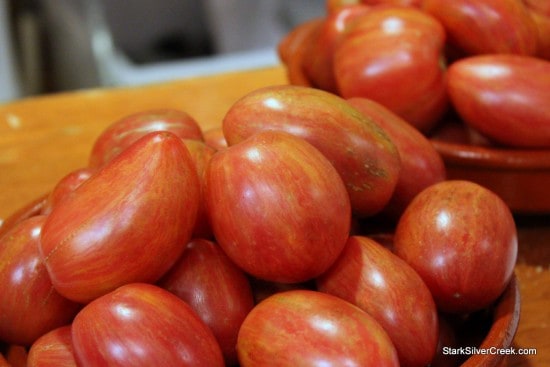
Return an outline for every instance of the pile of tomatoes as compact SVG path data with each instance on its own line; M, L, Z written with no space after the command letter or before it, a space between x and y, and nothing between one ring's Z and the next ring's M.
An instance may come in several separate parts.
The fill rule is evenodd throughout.
M517 254L516 228L509 209L499 197L478 185L465 181L446 181L441 159L425 137L388 109L373 101L360 99L350 101L318 89L290 85L266 87L249 93L234 103L224 118L222 140L212 140L187 113L175 110L142 111L114 122L97 138L87 166L66 175L45 198L39 198L8 218L0 229L0 280L5 287L0 303L0 338L9 357L20 350L28 366L171 365L207 366L314 365L344 361L363 366L425 366L439 356L440 334L454 346L459 337L447 338L448 314L454 321L487 309L498 299L512 277Z
M468 181L446 180L444 162L422 131L440 117L447 94L435 85L448 76L441 67L442 35L448 33L435 18L413 8L400 8L396 15L422 14L387 26L397 31L410 20L418 23L403 42L416 51L433 57L433 67L419 67L424 76L408 94L398 88L409 79L402 73L400 82L373 89L410 103L399 112L369 96L337 96L336 91L295 85L271 86L255 90L237 100L226 113L216 139L184 111L165 109L138 112L115 121L96 139L87 166L69 173L46 195L11 215L0 228L0 282L5 287L0 302L0 366L14 363L17 353L27 366L314 366L337 365L378 366L437 366L461 363L457 356L442 356L442 347L474 346L474 340L457 332L461 326L489 312L512 280L517 254L517 232L511 211L499 197L481 186ZM350 40L377 36L359 31L373 26L348 27ZM392 7L361 9L361 12L382 14ZM322 69L317 61L307 65L308 73ZM348 41L342 50L357 48L356 41ZM349 77L353 88L359 88L359 77ZM317 46L319 52L332 50L333 45ZM298 45L286 38L287 51ZM336 15L359 5L333 10ZM300 30L292 40L311 34ZM325 74L327 86L335 81ZM439 28L428 40L425 34Z
M312 20L297 27L279 43L279 53L287 68L291 84L312 86L335 93L345 98L360 97L372 99L384 105L426 134L450 121L465 123L468 134L464 139L466 143L495 145L507 148L523 148L542 149L550 147L550 111L546 106L550 96L550 3L545 0L456 0L332 0L327 2L327 14L324 18Z

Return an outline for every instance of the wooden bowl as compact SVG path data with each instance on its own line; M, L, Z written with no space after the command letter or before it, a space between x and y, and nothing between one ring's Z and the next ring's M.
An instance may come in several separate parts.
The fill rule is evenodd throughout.
M497 353L505 351L511 347L519 323L520 315L520 298L519 287L516 276L514 274L507 288L496 303L490 314L489 319L491 322L483 339L478 345L478 349L490 352L486 354L479 353L471 355L468 359L461 364L461 367L487 367L506 366L506 355ZM483 322L479 322L478 326L483 330Z
M547 192L547 188L550 187L550 149L516 149L491 145L481 137L470 130L464 124L456 123L448 123L437 130L431 140L433 145L443 158L449 179L466 179L477 183L488 188L500 196L516 214L541 214L550 213L550 196Z

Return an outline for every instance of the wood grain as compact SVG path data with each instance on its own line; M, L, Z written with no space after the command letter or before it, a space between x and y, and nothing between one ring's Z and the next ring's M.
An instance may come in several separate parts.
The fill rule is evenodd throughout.
M50 190L60 178L72 170L85 166L94 141L103 129L120 117L137 111L155 108L169 107L182 109L197 119L204 130L219 126L225 113L232 103L248 92L263 86L286 83L286 74L282 67L257 70L177 81L134 88L99 89L29 98L0 106L0 219L6 217L22 206ZM508 366L550 367L550 215L517 218L520 246L520 251L516 271L520 285L522 301L521 321L513 345L517 348L536 348L537 355L522 356L516 355L508 358Z

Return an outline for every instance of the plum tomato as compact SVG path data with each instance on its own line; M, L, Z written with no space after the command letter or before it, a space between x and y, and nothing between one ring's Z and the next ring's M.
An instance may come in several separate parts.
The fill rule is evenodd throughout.
M451 313L468 313L488 307L500 296L512 277L516 261L518 248L516 227L511 211L501 198L491 191L475 183L461 180L448 180L428 187L416 196L400 218L395 231L394 244L394 252L415 269L424 280L431 292L439 310Z

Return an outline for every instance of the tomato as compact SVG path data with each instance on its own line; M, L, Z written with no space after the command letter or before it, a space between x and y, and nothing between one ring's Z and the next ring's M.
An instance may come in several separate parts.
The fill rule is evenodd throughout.
M258 278L278 282L296 283L311 279L321 274L335 261L344 246L350 229L351 217L351 208L348 194L338 173L328 160L314 147L302 139L287 133L274 131L263 131L214 155L206 172L206 205L215 238L227 255L246 272Z
M261 366L319 366L323 365L378 366L399 366L396 351L386 332L376 321L365 312L353 305L337 297L319 292L304 290L296 290L278 293L264 300L251 311L245 320L239 333L237 347L240 365L244 367Z
M429 364L435 355L438 339L438 313L430 291L420 276L405 262L383 246L368 237L351 235L342 254L333 266L317 279L318 289L348 301L364 310L380 324L388 334L396 349L401 367L423 367Z
M523 0L523 3L529 8L543 15L550 16L550 3L546 0Z
M41 211L41 214L49 214L54 206L58 204L62 200L84 182L91 177L95 170L87 167L79 169L77 169L71 172L58 181L51 193L48 196L45 204Z
M430 141L420 132L386 107L370 99L356 97L348 100L350 104L380 126L390 138L398 150L401 160L401 168L396 186L390 200L382 211L392 219L397 219L415 196L426 187L446 179L446 170L443 160Z
M69 323L81 306L64 298L54 290L46 269L41 260L39 249L40 235L46 216L37 215L24 220L17 224L0 239L0 283L3 287L2 297L0 299L0 340L19 345L30 345L40 336L52 329Z
M190 139L183 139L183 141L190 154L197 171L200 183L200 197L199 208L196 221L193 232L192 237L207 238L212 238L213 234L208 219L204 199L203 201L205 181L204 173L209 162L216 150L202 141Z
M414 6L418 7L422 4L422 0L326 0L326 10L329 15L341 9L341 8L358 4L371 5L375 5L386 4L391 5Z
M550 147L550 110L547 105L550 98L550 62L537 58L515 55L483 55L463 59L452 64L448 72L448 91L453 104L462 119L470 126L495 142L509 146L520 147Z
M0 219L0 240L3 235L13 228L18 223L33 216L40 215L44 209L49 195L49 192L36 198L30 201L12 213L4 220Z
M370 7L360 4L352 6L346 6L337 11L329 15L325 18L313 37L315 38L306 43L301 43L307 57L303 57L302 64L303 71L308 80L316 87L337 94L337 87L333 69L333 55L340 42L344 39L346 34L353 25L355 20L364 14L370 11Z
M418 194L402 215L395 230L394 251L418 272L429 288L439 309L445 312L466 313L486 308L498 298L512 277L518 251L516 226L510 210L500 197L489 190L473 182L449 180L431 186Z
M316 18L301 24L290 31L286 36L282 38L278 45L277 49L279 57L286 67L287 78L292 85L305 86L311 86L311 82L304 72L303 68L303 64L307 57L307 47L313 42L317 35L319 30L323 23L323 18Z
M388 108L422 131L429 131L447 109L447 103L444 79L445 73L443 55L443 49L445 42L445 30L439 21L421 10L411 7L385 6L376 6L359 19L355 20L353 29L349 30L345 38L336 49L334 56L334 73L338 88L338 92L343 98L362 97L372 99Z
M97 168L103 165L118 155L134 142L148 133L156 131L168 131L184 139L190 139L203 140L202 130L195 119L185 112L175 109L159 109L142 111L126 116L114 122L104 130L94 143L89 159L89 167L93 168Z
M530 9L529 12L535 24L538 31L538 52L536 56L543 59L550 60L550 13L546 15Z
M199 366L210 367L225 366L220 347L211 331L185 302L169 292L155 285L140 283L130 283L98 298L85 306L76 316L72 325L72 337L75 356L79 366Z
M12 344L12 345L8 346L7 350L5 353L5 358L7 362L9 367L27 367L28 354L26 346ZM0 365L1 367L1 362Z
M180 259L161 280L158 285L176 295L188 303L197 314L213 332L222 350L227 366L233 366L237 363L236 344L238 331L245 317L254 305L254 300L249 282L244 272L235 265L225 254L217 244L203 239L196 239L189 243Z
M449 42L470 55L492 53L512 53L526 55L535 55L537 51L537 32L536 27L527 10L526 6L519 0L423 0L422 9L440 20L447 31L449 38Z
M193 231L199 207L200 185L195 166L182 140L170 132L153 132L143 137L106 165L54 208L44 224L40 246L45 264L54 286L59 293L72 300L85 303L122 285L131 282L155 282L177 261Z
M77 367L77 363L75 359L72 343L71 328L70 324L52 330L38 338L32 345L29 350L28 356L27 367Z
M288 85L271 86L255 90L244 96L232 105L223 119L223 130L229 145L233 145L260 131L269 130L285 131L306 140L314 146L333 164L345 183L354 213L359 216L370 216L382 210L389 200L395 188L401 168L399 154L394 144L381 128L350 105L340 97L318 89Z
M204 141L207 145L215 150L219 150L227 147L227 143L223 134L223 131L221 127L212 128L207 130L203 132Z

